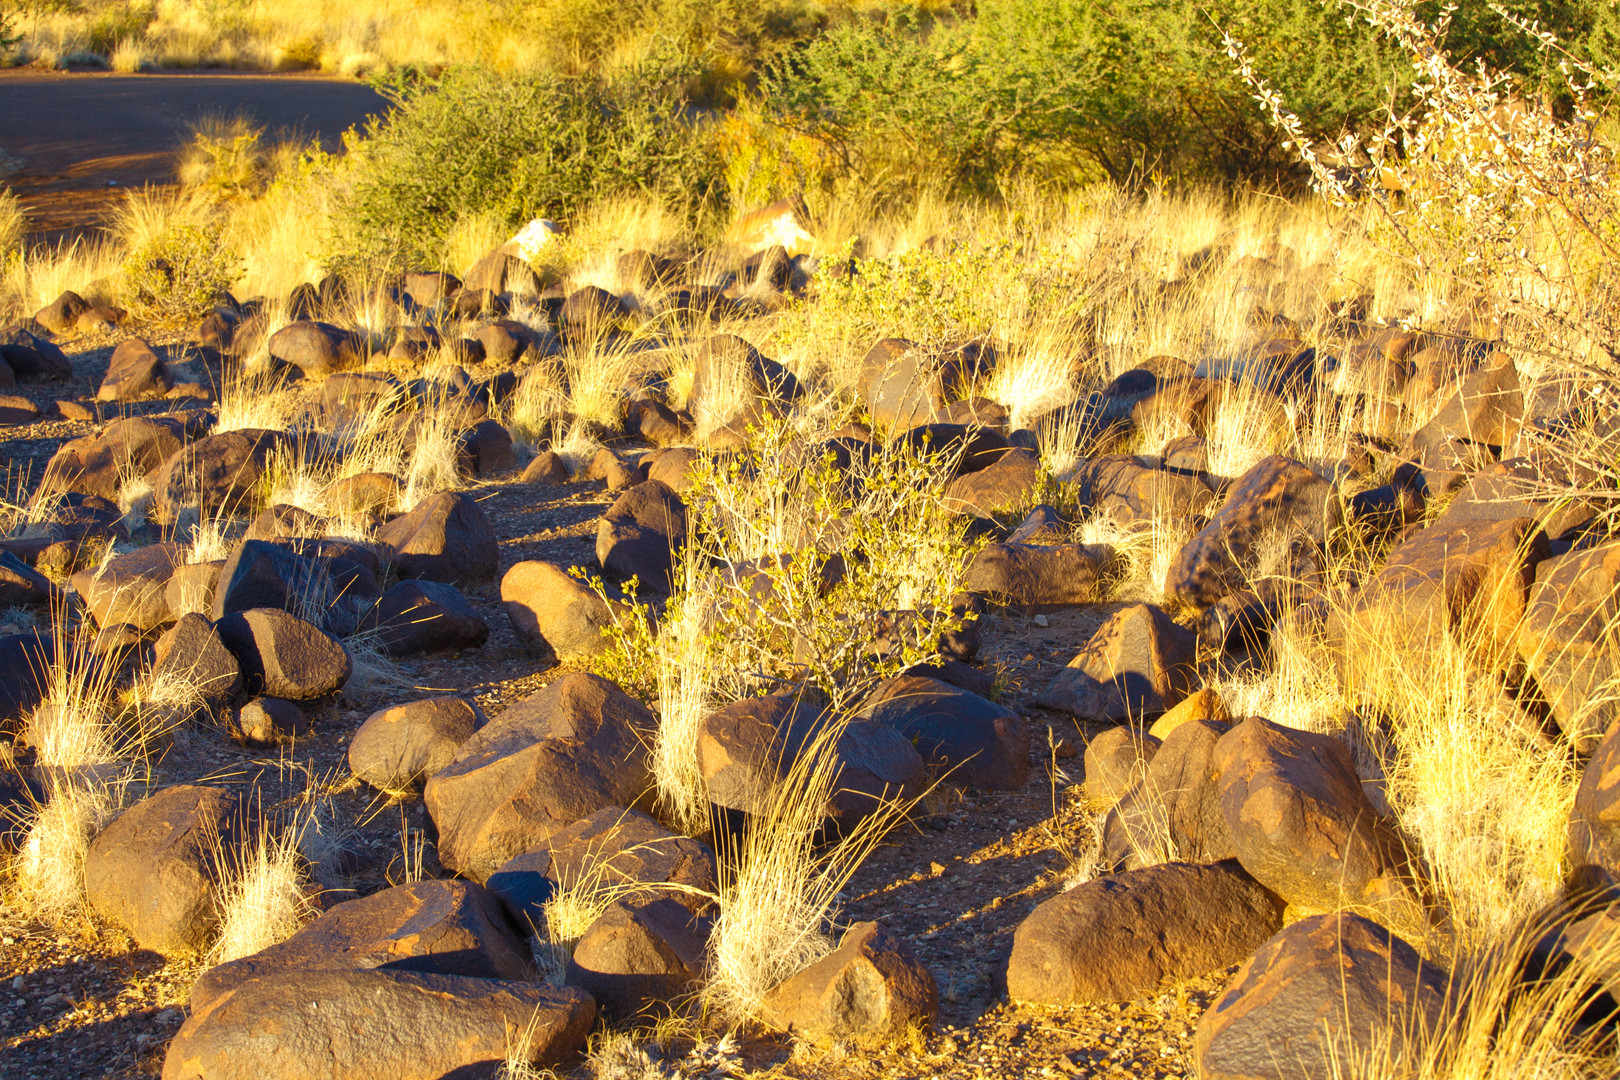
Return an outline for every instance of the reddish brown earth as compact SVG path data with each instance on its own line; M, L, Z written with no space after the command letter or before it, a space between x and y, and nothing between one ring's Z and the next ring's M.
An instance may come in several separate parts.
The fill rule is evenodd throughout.
M271 132L284 131L317 139L329 150L337 148L342 132L387 107L386 100L364 84L296 74L231 73L127 75L96 72L46 72L24 69L0 72L0 150L22 163L8 182L29 210L35 240L51 242L80 235L104 223L128 188L173 183L174 154L190 122L205 114L242 115Z

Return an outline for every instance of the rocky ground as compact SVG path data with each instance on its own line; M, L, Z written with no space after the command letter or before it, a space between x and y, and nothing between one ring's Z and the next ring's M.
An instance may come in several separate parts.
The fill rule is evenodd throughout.
M1502 725L1597 760L1575 801L1573 865L1611 866L1609 794L1595 779L1619 749L1593 681L1570 678L1571 655L1607 665L1608 631L1589 628L1611 604L1617 561L1596 512L1517 483L1543 471L1525 434L1552 407L1527 395L1511 362L1459 337L1430 345L1369 325L1339 362L1430 389L1432 418L1399 447L1353 442L1333 475L1272 455L1234 476L1213 475L1198 435L1149 456L1097 455L1073 475L1066 511L1196 526L1169 563L1160 607L1109 594L1110 553L1024 516L1041 488L1033 433L1009 431L996 402L945 400L939 370L890 341L872 353L909 362L866 378L866 418L898 432L920 419L969 449L943 493L989 541L967 574L979 641L946 647L958 665L888 682L862 704L861 748L839 758L917 792L926 768L947 776L861 866L843 892L842 924L877 923L879 934L832 956L857 983L811 1007L797 976L773 1005L803 1041L752 1029L735 1049L688 1022L644 1032L643 1075L918 1076L1322 1076L1340 1036L1317 1023L1321 1006L1351 1010L1345 1030L1408 1034L1400 1022L1457 1023L1429 932L1448 920L1361 740L1232 715L1209 687L1223 671L1269 663L1251 644L1288 626L1340 645L1365 632L1412 634L1418 651L1464 646L1482 674L1504 680ZM146 800L99 833L85 868L91 911L51 925L11 898L0 948L0 1056L6 1076L240 1076L242 1055L276 1052L306 984L371 1067L438 1076L462 1060L435 1056L397 1066L388 1031L354 1035L348 997L380 948L411 963L364 984L401 997L377 1013L436 1046L462 1036L451 1013L412 1014L423 987L464 1017L469 1061L486 1061L491 1022L530 1002L548 1019L539 1060L613 1075L600 1039L588 1065L577 1065L594 1013L658 998L607 978L671 979L702 919L673 899L625 905L631 929L598 921L581 944L643 932L667 968L593 968L576 952L563 989L538 988L513 923L525 900L500 881L514 852L560 852L562 827L639 799L652 779L635 727L655 717L590 671L606 604L566 578L525 579L519 564L590 567L654 582L686 535L680 450L707 378L732 363L758 408L791 403L792 374L732 339L705 346L685 404L637 390L628 429L571 478L553 454L520 463L508 428L484 415L546 362L556 337L471 311L449 392L416 410L463 417L464 485L398 514L398 484L382 476L366 543L299 535L304 511L257 509L282 431L210 432L221 357L266 330L251 309L223 308L184 342L157 335L131 346L129 329L67 298L6 338L12 501L46 508L1 543L8 600L4 687L17 808L51 776L37 706L49 696L25 674L66 586L98 630L98 653L191 680L190 720L151 741ZM191 955L212 930L207 863L152 835L231 828L225 804L247 794L264 816L319 802L324 841L309 860L312 930L210 975ZM1092 396L1085 424L1150 426L1156 409L1200 419L1244 380L1279 402L1298 398L1328 359L1283 331L1223 373L1154 361ZM374 371L356 335L307 319L269 336L268 353L306 375L308 415L325 436L398 381ZM743 735L705 727L705 775L714 803L737 814L757 805L735 770L776 777ZM242 511L225 558L199 563L166 544L194 506ZM477 719L423 714L385 754L360 751L381 710L440 694L475 702ZM1382 538L1348 603L1332 597L1327 551L1342 525ZM440 313L474 290L435 275L412 275L399 303ZM553 289L551 312L564 335L590 323L613 296ZM780 734L800 729L796 703L766 697L729 716ZM352 657L366 632L389 644L391 680L359 677ZM354 586L311 610L298 599L311 565ZM339 926L351 900L377 913L386 947ZM401 333L385 366L408 372L423 350ZM287 1036L304 1068L353 1068ZM493 253L494 294L518 273L516 255ZM150 484L144 517L127 508L132 470ZM510 772L539 746L571 763ZM1283 556L1288 588L1262 585ZM192 877L158 886L151 866ZM1571 927L1608 916L1571 907ZM203 597L176 588L203 570ZM38 491L75 493L54 509ZM1579 958L1591 934L1559 947Z

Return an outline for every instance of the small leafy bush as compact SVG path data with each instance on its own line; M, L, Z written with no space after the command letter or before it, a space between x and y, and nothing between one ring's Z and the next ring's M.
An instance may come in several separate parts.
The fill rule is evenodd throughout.
M386 117L369 123L364 141L357 144L352 188L338 210L338 259L432 261L459 216L490 213L514 225L537 216L565 221L591 202L626 193L650 194L697 217L723 196L724 184L712 145L685 117L678 68L638 72L610 85L551 73L505 77L482 69L455 68L436 80L397 80L383 89L397 105Z
M220 227L211 224L177 223L158 233L130 253L123 266L127 298L137 316L161 323L178 324L194 321L212 307L219 293L229 289L241 273L241 259L225 244Z

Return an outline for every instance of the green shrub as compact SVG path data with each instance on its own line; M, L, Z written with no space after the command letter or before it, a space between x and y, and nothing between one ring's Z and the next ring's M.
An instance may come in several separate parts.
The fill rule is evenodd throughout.
M139 318L173 325L195 321L213 306L219 293L229 289L241 273L242 263L236 254L226 246L219 226L195 224L173 224L133 251L127 257L123 270L128 301Z
M679 69L658 74L641 70L611 85L552 74L505 76L478 69L456 68L435 80L393 83L386 89L397 105L385 118L371 121L353 156L352 185L338 209L337 260L430 262L443 250L445 238L459 216L488 213L515 225L536 216L565 220L593 201L630 192L650 193L696 218L723 196L724 178L709 141L685 117Z

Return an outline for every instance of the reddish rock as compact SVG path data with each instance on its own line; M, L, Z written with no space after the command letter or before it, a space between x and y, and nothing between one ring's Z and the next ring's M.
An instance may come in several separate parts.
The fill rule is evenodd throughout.
M1135 604L1112 614L1074 658L1035 699L1036 704L1069 712L1083 719L1099 722L1117 722L1162 713L1180 702L1196 686L1196 635L1176 625L1161 609L1149 604Z
M862 922L847 929L837 949L769 992L761 1009L765 1022L816 1042L850 1041L862 1047L877 1048L907 1040L915 1030L931 1030L938 1013L938 994L933 976L904 941L871 922Z

